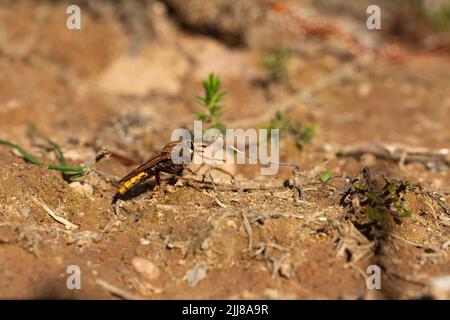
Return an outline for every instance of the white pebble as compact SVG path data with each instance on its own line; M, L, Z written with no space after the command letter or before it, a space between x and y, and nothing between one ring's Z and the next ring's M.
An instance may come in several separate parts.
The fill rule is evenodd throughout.
M148 280L153 280L158 278L160 274L158 267L149 260L144 258L138 257L134 257L131 262L136 271L142 276Z

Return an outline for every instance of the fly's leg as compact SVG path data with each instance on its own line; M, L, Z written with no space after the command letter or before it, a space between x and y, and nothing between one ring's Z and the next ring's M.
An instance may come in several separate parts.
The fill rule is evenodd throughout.
M157 185L160 185L161 184L161 180L160 175L161 170L155 169L155 170L154 174Z
M160 174L161 172L165 172L165 170L163 169L155 169L154 174L156 182L156 185L153 190L158 191L167 189L166 188L166 183L161 179Z
M185 169L189 172L194 175L197 175L197 173L189 168L186 167ZM179 170L181 171L179 175L181 175L181 174L183 170Z
M184 170L185 169L189 171L195 175L189 168L181 166L182 167L172 167L166 168L160 171L162 171L171 174L172 174L175 176L179 176L181 177ZM195 189L200 191L200 189L196 186L192 184L189 183L191 186L195 188Z

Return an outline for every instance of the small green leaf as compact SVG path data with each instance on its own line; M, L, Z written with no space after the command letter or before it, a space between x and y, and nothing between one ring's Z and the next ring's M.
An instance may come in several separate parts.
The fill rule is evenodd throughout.
M303 128L299 134L297 140L297 144L302 148L307 144L311 142L311 141L315 135L316 130L314 126L310 124L305 124Z
M397 207L396 208L398 212L401 217L410 217L412 216L412 212L406 209L403 205L404 204L399 204L395 206Z
M208 115L200 112L194 112L195 116L196 114L197 120L205 121L208 120Z
M374 209L371 205L367 205L364 210L364 214L370 219L378 221L383 221L385 218L385 214L381 211Z
M206 109L206 113L196 112L195 114L198 120L201 120L209 123L209 128L214 127L218 127L217 124L221 124L219 129L223 132L225 127L219 120L223 112L223 108L220 104L224 98L227 92L220 92L220 86L221 82L217 74L212 73L207 76L209 77L203 82L204 94L202 95L197 95L196 99L199 104Z
M401 217L410 217L412 216L412 212L406 209L403 209L400 213Z
M329 170L325 170L327 171L324 171L320 177L320 180L322 183L326 183L332 179L332 174Z

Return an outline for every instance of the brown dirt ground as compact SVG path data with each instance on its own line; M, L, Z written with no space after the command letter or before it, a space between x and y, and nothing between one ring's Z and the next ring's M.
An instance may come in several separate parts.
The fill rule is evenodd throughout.
M115 216L110 200L117 189L93 172L82 180L93 192L80 193L63 179L60 173L29 164L3 145L0 149L0 298L46 298L109 299L121 294L97 284L99 279L138 298L157 299L191 298L200 299L294 299L419 298L429 294L428 282L433 276L449 274L450 266L448 251L450 235L449 214L439 204L424 196L410 194L406 203L413 216L403 220L382 243L383 249L355 262L338 255L338 247L345 242L348 252L356 253L364 245L353 240L354 233L346 220L339 220L346 212L332 192L345 184L345 179L337 178L328 185L318 184L318 176L326 168L339 177L354 176L367 164L379 166L390 176L421 184L423 188L439 192L447 203L450 187L448 167L444 164L404 163L378 158L368 154L356 157L339 157L336 150L349 145L390 144L433 149L447 148L450 140L450 59L447 53L413 52L401 46L404 56L401 60L372 54L348 55L350 45L344 41L294 35L288 41L302 41L303 46L291 58L288 78L283 82L262 86L265 74L259 63L265 52L252 45L229 47L216 38L181 29L160 3L149 7L154 29L151 39L130 36L126 19L119 19L113 5L106 5L99 18L92 7L83 17L82 31L70 31L65 28L65 2L19 1L0 7L0 63L0 139L15 142L47 162L56 162L55 154L28 135L27 124L32 123L62 147L71 164L80 164L96 155L90 144L102 145L135 161L127 166L111 157L98 163L96 168L113 176L121 177L168 141L173 128L191 125L197 107L193 96L201 91L201 82L210 71L215 71L223 78L223 86L229 93L224 104L224 122L231 126L235 123L259 127L268 123L262 116L284 108L289 118L300 123L313 123L318 129L317 136L302 151L287 137L282 140L280 160L300 163L306 195L304 200L295 200L295 190L288 187L263 190L237 191L194 187L183 181L155 188L148 184L141 187L133 198L123 202L120 217ZM293 177L292 169L283 167L275 177L260 177L255 166L232 167L238 180L260 181L269 185L280 184ZM382 267L382 291L366 290L366 266L375 263ZM148 280L131 264L134 257L146 258L158 268L160 275ZM66 269L70 264L81 267L82 290L68 290ZM67 231L34 201L35 197L79 228ZM192 269L207 272L198 282L190 285L187 276ZM319 230L330 223L334 226L327 233ZM306 97L300 95L308 90L314 93ZM321 81L329 81L320 89Z

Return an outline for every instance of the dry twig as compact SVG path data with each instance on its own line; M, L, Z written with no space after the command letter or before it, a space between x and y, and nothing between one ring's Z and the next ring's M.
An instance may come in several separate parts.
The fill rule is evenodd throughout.
M236 181L235 183L219 181L214 181L205 180L201 177L197 176L191 176L187 176L179 177L178 179L186 182L192 184L196 184L203 188L214 189L214 184L217 190L232 191L241 191L264 190L273 190L284 189L286 188L283 182L266 182L268 183L260 182L260 183L249 181Z
M142 300L143 298L139 296L135 295L124 290L114 286L100 279L97 279L96 282L98 285L102 287L108 291L112 294L120 298L127 300Z
M422 163L439 162L446 164L448 167L450 164L450 153L449 149L443 149L435 150L424 148L416 148L397 145L379 144L369 145L346 146L339 149L335 152L338 156L349 157L359 157L365 154L372 154L376 157L389 160L395 161L401 164L409 162L418 162Z
M36 197L34 197L33 200L35 203L43 207L46 212L54 219L58 222L64 225L67 230L73 230L78 228L78 226L72 223L66 219L58 215L46 205L46 204Z
M244 211L241 212L241 213L243 224L247 234L248 238L248 251L250 252L253 246L253 230L249 221Z

